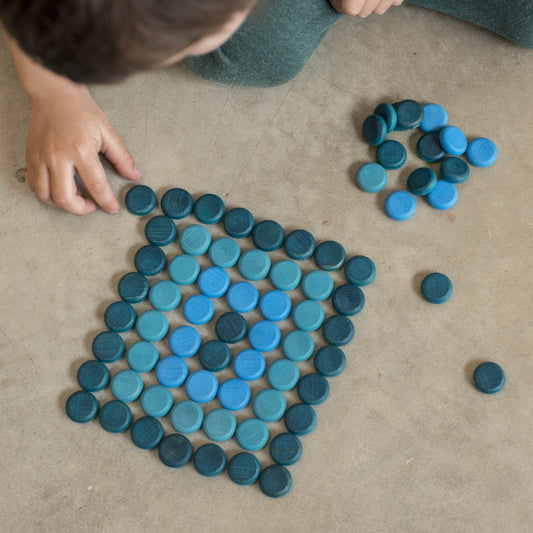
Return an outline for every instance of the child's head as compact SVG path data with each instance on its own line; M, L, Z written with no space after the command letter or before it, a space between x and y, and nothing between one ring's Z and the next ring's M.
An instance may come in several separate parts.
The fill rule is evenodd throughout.
M177 60L189 54L207 53L226 40L237 28L256 0L0 0L0 17L6 29L28 55L40 61L44 66L77 82L108 82L120 80L130 74L169 62L170 58Z

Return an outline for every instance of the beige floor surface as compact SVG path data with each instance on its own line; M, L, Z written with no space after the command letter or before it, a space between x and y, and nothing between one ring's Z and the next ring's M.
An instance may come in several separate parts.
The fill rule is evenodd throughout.
M378 279L366 289L367 306L354 320L357 339L345 350L349 364L343 375L331 380L330 400L317 407L319 422L314 434L304 437L304 458L291 468L295 485L288 496L277 501L263 496L257 487L239 488L224 474L214 479L201 478L190 465L177 471L162 466L155 453L133 447L128 435L108 435L96 422L77 426L65 416L64 401L76 388L76 367L89 357L92 337L103 328L103 309L117 298L116 282L133 267L133 254L143 240L143 223L125 210L113 218L101 212L80 219L38 203L20 179L30 112L4 45L0 48L0 172L0 399L0 524L4 532L264 531L429 532L527 532L533 529L533 366L531 362L533 341L533 185L532 140L533 54L483 30L425 10L407 7L363 21L344 18L332 31L301 74L290 83L275 89L248 89L211 84L193 77L182 66L137 76L118 87L94 87L94 95L134 155L145 181L159 194L169 187L182 186L197 196L208 191L221 195L229 207L246 206L260 219L273 218L288 230L305 227L319 240L338 239L351 255L362 253L376 260ZM473 169L471 180L459 186L459 202L450 212L437 212L420 200L415 217L406 223L393 222L383 213L383 194L367 195L354 186L354 169L374 156L359 134L363 120L380 101L394 102L407 97L446 106L451 120L471 137L488 136L497 143L501 156L491 169ZM419 294L420 277L430 271L443 271L454 281L454 297L442 307L426 303ZM472 370L484 359L499 362L508 374L504 391L491 397L472 387ZM407 173L419 163L413 151L413 132L393 135L409 144L411 154L404 170L390 173L387 191L404 186ZM109 170L111 185L122 200L129 184Z

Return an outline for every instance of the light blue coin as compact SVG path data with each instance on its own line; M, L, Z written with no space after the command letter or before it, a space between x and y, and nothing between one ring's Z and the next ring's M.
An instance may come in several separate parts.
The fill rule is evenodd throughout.
M259 351L251 349L246 349L237 354L233 362L233 369L235 374L241 379L247 381L252 381L258 379L263 375L266 365L265 359Z
M211 411L204 417L203 428L204 432L209 439L216 442L223 442L232 438L235 432L237 426L237 422L235 416L232 412L225 409L218 408Z
M289 360L298 362L305 361L310 358L314 351L315 346L313 338L306 331L294 330L284 336L282 343L282 350L284 354Z
M413 195L406 191L397 190L390 193L385 200L385 211L390 218L400 221L406 220L412 217L416 210L416 202Z
M300 267L295 261L289 260L282 260L273 265L270 271L270 281L275 288L286 291L295 289L300 283L302 276L302 272Z
M263 279L268 275L271 265L271 260L267 253L261 250L255 249L251 249L242 254L238 262L238 268L242 276L246 279L252 281L258 281Z
M219 402L224 408L232 411L236 411L245 408L249 403L251 396L250 388L246 382L240 379L232 378L220 384L217 396Z
M275 322L284 320L290 313L292 306L291 300L285 292L278 290L274 290L264 293L260 300L259 307L261 313L266 320L274 321Z
M255 418L243 420L238 426L236 432L236 439L239 445L244 449L250 451L256 451L262 449L267 444L269 437L269 432L268 428L264 422Z
M146 414L155 418L163 417L169 412L173 404L173 397L169 389L161 385L154 385L145 389L142 394L140 400L141 407Z
M198 403L205 403L214 399L217 393L219 384L218 385L218 380L214 374L205 370L198 370L198 371L191 373L187 379L185 385L186 391L190 399Z
M458 197L458 192L456 187L454 184L444 180L438 180L437 184L431 192L427 196L428 203L434 208L440 210L446 210L452 208L457 203Z
M281 339L281 333L278 327L275 323L268 321L259 321L251 326L248 333L248 338L249 342L254 349L261 352L268 352L274 350L278 346Z
M195 355L201 344L201 337L197 330L190 326L180 326L170 333L168 341L169 347L173 354L183 357L191 357Z
M208 229L203 226L196 224L192 224L183 229L179 237L179 242L183 252L193 256L199 256L205 254L208 250L211 243L211 235Z
M292 318L295 325L298 329L305 331L314 331L318 329L324 320L324 311L318 302L310 300L304 300L295 306L292 313Z
M223 296L229 288L230 283L230 279L224 268L216 267L210 267L202 271L198 279L198 286L202 294L210 298L218 298Z
M150 302L155 309L161 311L170 311L176 308L179 304L181 300L181 292L177 283L169 280L160 280L151 287L149 294L149 298Z
M179 285L189 285L195 282L200 272L200 266L197 260L193 257L186 254L176 256L170 262L168 268L168 272L171 279Z
M445 109L441 106L435 103L431 103L423 106L423 119L420 125L421 130L427 133L437 133L448 124L448 115Z
M111 380L111 390L116 399L125 402L135 401L140 395L144 386L143 381L139 375L135 371L128 369L120 371L113 376Z
M174 429L180 433L187 434L197 431L202 425L204 414L202 407L196 402L190 400L186 400L178 403L173 407L170 413L170 422Z
M458 128L454 126L445 126L439 133L439 138L442 148L449 154L453 156L460 156L467 150L468 142L464 133Z
M210 247L208 253L209 258L214 265L223 268L231 268L236 264L240 256L240 248L237 242L233 239L226 237L222 237L213 242Z
M493 141L487 138L480 137L473 140L468 144L466 154L467 158L472 165L479 167L489 167L496 162L498 155L497 147Z
M381 191L387 185L387 173L384 167L376 163L369 162L360 167L356 174L356 182L360 189L366 192L373 193Z
M126 355L127 362L131 369L137 372L151 372L157 363L159 358L159 354L157 348L152 343L145 341L140 341L131 345L128 349Z
M284 415L287 405L286 400L282 393L277 390L271 389L265 389L260 391L256 394L252 403L253 411L257 418L266 422L274 422L280 419Z
M156 376L160 384L166 387L172 388L181 386L185 380L188 374L188 366L179 356L170 355L160 360L157 365L155 371Z
M188 321L192 324L197 325L204 324L210 321L214 314L214 306L210 299L206 296L201 294L190 296L185 302L183 308L183 312L186 319Z
M230 286L230 287L226 294L226 298L228 305L233 311L241 313L252 311L257 305L259 298L259 293L256 287L252 284L248 282L238 282Z
M300 372L298 366L293 362L287 359L278 359L269 366L267 372L267 379L269 383L275 390L286 391L293 389L296 385L300 376Z
M138 317L136 324L136 331L143 340L153 342L163 339L167 333L169 327L167 318L162 312L154 310L147 310Z
M316 270L308 273L304 276L302 283L302 290L305 296L310 300L319 301L326 300L332 293L334 286L333 280L327 272Z

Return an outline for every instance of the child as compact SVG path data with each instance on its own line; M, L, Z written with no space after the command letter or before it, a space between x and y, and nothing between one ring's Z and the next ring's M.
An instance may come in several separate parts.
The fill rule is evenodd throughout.
M108 213L118 213L119 205L111 190L98 156L101 151L125 178L136 180L141 177L132 157L106 118L82 83L117 81L134 72L170 64L183 59L194 73L209 80L240 85L273 86L286 82L298 73L333 24L343 13L364 18L372 13L383 14L389 7L402 5L403 0L261 0L251 16L242 24L257 0L112 0L34 0L30 1L0 0L0 16L9 35L8 42L23 87L30 101L32 113L26 149L28 185L39 199L81 216L94 211L97 204ZM533 48L533 0L407 0L407 2L437 10L480 25L526 47ZM93 199L83 197L75 184L74 175L77 171Z

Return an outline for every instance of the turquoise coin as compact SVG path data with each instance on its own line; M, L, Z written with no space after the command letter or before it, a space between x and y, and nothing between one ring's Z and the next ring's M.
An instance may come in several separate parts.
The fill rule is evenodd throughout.
M322 327L322 333L325 341L334 346L343 346L348 344L353 338L355 334L355 330L352 321L343 315L335 315L328 318L324 323Z
M166 216L172 219L181 219L186 217L192 212L193 206L193 199L189 192L181 188L172 188L165 192L161 200L161 207Z
M449 154L453 156L459 156L465 153L467 149L468 143L466 136L460 129L454 126L445 126L439 133L439 138L442 148Z
M129 367L134 371L143 373L152 371L157 363L159 358L159 354L157 348L152 343L145 341L138 341L131 345L127 350L126 357Z
M339 243L335 241L325 241L320 244L317 247L314 254L314 258L316 263L322 270L333 271L340 269L343 265L346 259L346 253L344 247Z
M172 468L178 468L184 466L189 463L193 453L193 448L191 443L185 436L177 434L171 434L162 439L158 447L158 454L162 463Z
M380 103L374 110L374 114L381 116L385 121L387 125L387 133L394 131L397 125L397 114L394 106L388 103Z
M309 373L302 377L299 382L297 389L298 395L303 402L310 405L315 405L323 403L329 397L329 385L327 380L323 375L316 373Z
M170 311L176 308L179 304L181 300L181 292L178 284L173 281L167 280L160 280L151 287L149 295L149 299L152 306L159 311Z
M392 140L387 140L378 147L376 152L377 162L383 167L388 170L393 170L402 167L407 158L407 153L405 147L400 142Z
M444 303L451 297L453 290L453 286L451 280L444 274L435 272L428 275L423 279L421 286L421 291L422 295L428 302L436 304Z
M236 376L241 379L247 381L253 381L260 378L264 373L266 366L266 361L262 354L256 350L250 349L245 349L237 354L233 362L233 369Z
M159 418L165 416L171 410L173 403L173 398L172 394L168 388L162 385L152 385L144 390L141 396L140 401L141 407L146 414L155 418Z
M302 290L304 294L308 299L316 301L322 301L328 299L332 292L334 287L334 281L327 272L316 270L308 273L304 276L302 283Z
M99 420L103 429L111 433L120 433L126 431L132 422L132 414L128 406L123 402L116 400L112 400L101 407L99 414Z
M123 356L125 349L125 344L122 338L118 333L110 331L105 331L98 334L94 339L92 345L92 351L95 357L104 363L109 363L117 361Z
M239 485L250 485L256 482L261 472L261 466L259 460L253 455L247 452L241 452L232 457L228 463L227 466L228 475L233 482Z
M280 290L286 291L295 289L300 283L302 276L302 272L298 264L291 260L281 260L274 264L270 270L269 279L274 287Z
M142 274L146 276L154 276L162 272L166 265L166 255L159 247L152 245L145 245L137 251L134 257L134 263L137 270Z
M273 290L264 293L259 302L259 308L261 313L266 320L275 321L282 321L289 316L292 306L291 298L284 292L279 290Z
M292 320L297 328L304 331L315 331L321 326L325 316L324 311L320 304L318 302L310 300L304 300L295 306L292 312Z
M397 114L397 123L396 130L401 131L415 128L420 126L424 117L424 111L421 105L416 101L407 99L397 103L393 104Z
M440 174L443 179L452 183L463 183L470 177L470 168L467 162L460 158L456 157L445 157L440 164Z
M190 400L186 400L175 404L170 413L170 421L173 428L180 433L188 434L197 431L202 425L204 417L204 413L202 407L196 402Z
M168 272L171 279L179 285L189 285L195 282L200 272L200 266L197 260L192 256L184 254L185 255L178 255L170 261L168 268Z
M232 285L231 285L226 294L226 300L230 308L234 311L239 313L243 313L251 311L255 308L259 300L259 293L256 287L252 284L248 282L238 282Z
M128 191L125 198L125 203L127 208L132 214L142 216L150 213L154 209L157 204L157 199L153 190L149 187L145 185L136 185L131 188Z
M388 132L387 123L382 116L374 114L367 117L363 122L362 133L364 139L370 146L378 146L384 141Z
M416 196L424 196L430 193L435 187L437 183L437 175L431 168L425 167L420 167L422 168L415 169L409 176L407 180L407 187L410 193Z
M256 350L262 352L268 352L277 348L281 339L281 333L278 327L275 323L268 321L258 321L249 328L248 339L251 346Z
M224 450L216 444L209 443L201 446L197 449L193 457L193 464L198 473L208 477L212 477L221 474L225 468L227 460Z
M275 498L281 497L287 494L290 490L292 486L292 477L288 469L281 465L276 464L274 465L270 465L261 472L258 482L261 489L264 494L270 497Z
M280 359L275 361L268 367L267 374L267 379L269 383L275 390L286 391L293 389L299 379L300 375L298 366L292 361L285 359Z
M390 193L387 197L384 205L386 214L391 218L395 220L402 221L407 220L413 216L416 210L416 201L412 194L406 191L397 190Z
M232 344L239 342L244 339L248 330L246 319L238 313L234 312L226 312L219 316L215 325L215 332L220 341L225 343Z
M263 250L252 249L242 254L238 262L238 268L243 278L252 281L258 281L263 279L268 275L271 265L270 257Z
M297 362L305 361L310 358L314 351L315 344L313 338L306 331L294 330L285 335L282 342L282 350L287 359Z
M163 215L159 215L151 218L147 223L145 227L145 236L150 243L156 246L165 246L174 241L177 235L177 230L175 224L169 217Z
M381 191L386 185L388 179L386 169L377 163L369 162L361 166L356 173L356 182L360 189L369 193L375 193Z
M223 218L225 211L225 207L224 203L220 197L214 194L205 194L198 198L194 204L193 212L197 219L201 222L209 225L218 223Z
M195 325L199 325L208 323L214 315L214 308L213 304L209 298L201 294L197 294L189 297L185 302L183 308L183 313L187 321Z
M85 390L81 390L75 392L68 397L66 404L66 412L70 419L78 423L86 423L94 419L98 412L99 405L97 400L93 394Z
M160 360L157 365L155 371L156 377L161 385L172 388L181 386L185 380L188 374L188 366L179 356L170 355Z
M466 154L468 161L473 165L477 167L488 167L496 162L498 155L498 151L494 142L487 138L476 138L469 143L467 147Z
M492 362L484 362L477 366L473 375L474 383L478 390L487 394L493 394L499 392L504 386L506 379L504 371L502 367L496 363Z
M297 436L290 433L281 433L272 439L270 446L270 454L273 460L278 464L285 466L291 465L297 462L301 457L303 448L300 440Z
M77 372L77 380L81 388L90 392L95 392L104 389L108 384L110 377L109 369L103 363L97 360L88 360L80 366Z
M288 431L299 436L310 434L315 428L317 423L317 416L315 410L310 405L302 403L291 405L286 411L284 419Z
M173 354L182 357L190 357L194 356L200 347L201 343L201 337L197 330L190 326L180 326L173 330L169 336L168 342L169 347Z
M104 321L109 330L119 333L129 331L134 326L136 319L136 311L131 305L123 301L111 303L104 312Z
M146 277L138 272L131 272L124 275L120 280L118 284L118 292L120 296L125 302L132 303L138 303L142 301L147 297L150 287L150 285Z
M316 370L322 375L328 377L333 377L342 373L346 365L346 358L343 352L340 348L333 346L322 346L316 353L314 357L314 365Z
M299 229L291 232L286 238L284 246L285 251L290 258L297 260L304 260L309 258L313 255L316 245L315 239L311 233L305 230Z
M149 416L145 416L134 421L131 427L130 434L133 443L141 449L152 449L156 448L164 437L164 430L162 424L156 418Z
M222 370L230 364L232 355L231 351L225 343L219 340L210 340L200 346L198 353L198 359L203 368L212 372L217 372Z
M260 391L256 394L252 403L252 408L254 413L257 418L266 422L274 422L280 419L284 415L287 405L286 399L282 393L274 389L265 389Z
M204 254L208 251L212 238L210 232L203 226L196 224L192 224L183 229L179 237L179 243L184 253L194 256L199 256Z
M222 237L213 242L210 247L208 253L209 258L214 265L223 268L230 268L237 264L241 252L238 243L233 239L226 237Z
M131 402L136 400L140 395L144 387L144 384L142 379L137 372L129 369L124 369L114 375L111 380L111 391L117 400L125 402Z
M236 411L245 408L249 403L251 396L250 388L246 382L240 379L232 378L220 384L218 391L217 398L222 407L231 411Z
M448 115L445 109L441 106L434 103L423 105L423 119L420 125L421 130L427 133L437 133L448 124Z
M265 220L256 224L252 232L252 239L256 247L257 248L264 251L274 251L282 246L285 236L284 231L280 224L272 220Z
M237 421L234 414L226 409L217 408L211 411L205 416L203 424L203 431L210 440L217 442L224 442L232 438L235 432L237 425Z
M213 373L205 370L199 370L190 374L186 381L185 388L190 399L198 403L205 403L214 399L217 393L219 384L217 378Z
M166 317L162 312L155 310L148 310L141 314L137 320L136 327L137 332L143 340L153 342L158 341L164 338L168 331L169 327L168 321Z
M346 262L344 269L344 273L347 280L354 285L359 286L366 286L374 281L376 274L376 268L374 262L366 256L359 255L351 258Z
M216 266L204 269L198 277L198 286L202 294L210 298L218 298L224 296L230 285L230 280L229 276L223 268L217 267Z
M244 449L248 451L256 451L262 449L267 444L269 437L269 432L268 428L264 422L255 418L250 418L242 421L238 426L236 432L236 439L239 445Z
M438 133L426 133L420 137L417 143L417 151L420 158L428 162L436 162L442 160L446 156L446 152L440 142L440 138Z
M254 218L250 211L244 208L234 208L226 213L223 220L223 226L227 234L235 238L243 238L248 236L252 232L255 222Z
M438 180L437 184L431 192L427 196L428 203L434 208L440 210L446 210L452 208L457 203L458 197L458 192L456 187L454 184L444 180Z

